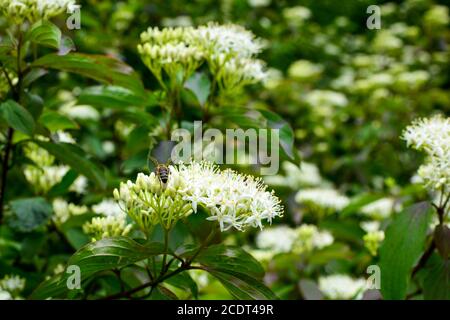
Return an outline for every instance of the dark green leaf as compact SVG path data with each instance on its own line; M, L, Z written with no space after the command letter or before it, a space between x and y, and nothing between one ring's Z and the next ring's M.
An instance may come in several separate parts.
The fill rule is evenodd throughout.
M0 105L0 109L1 115L5 120L12 128L21 132L29 136L32 136L35 129L35 123L33 118L31 114L23 107L14 101L12 100L8 100Z
M57 26L46 20L42 20L33 25L30 29L26 35L26 39L36 44L48 47L55 49L59 49L61 41L61 32Z
M260 280L264 275L264 270L258 261L240 247L222 245L222 244L210 246L200 253L195 260L204 266L213 269L217 269L241 272L251 276Z
M193 297L197 299L198 295L198 288L196 283L192 278L187 272L182 272L172 277L168 278L165 282L177 288L190 291Z
M146 96L136 94L132 91L128 89L122 87L114 86L93 86L95 87L90 87L83 90L78 97L78 102L81 104L87 104L89 105L107 108L126 108L132 106L137 106L141 107L147 105L149 99L146 98Z
M98 272L108 270L120 268L137 262L152 256L158 255L164 253L164 248L162 244L158 243L152 243L144 246L127 237L116 237L114 238L107 238L96 242L90 243L78 250L68 261L68 266L74 265L80 268L82 283ZM63 273L43 282L33 293L31 297L33 299L55 298L64 296L68 292L67 284L70 274Z
M131 67L119 60L108 56L83 54L77 53L69 53L69 54L62 56L55 54L49 54L35 61L32 65L34 67L41 67L55 69L63 71L76 73L101 82L130 89L138 95L145 95L145 91L143 85L138 76Z
M289 123L285 121L282 117L277 114L267 110L259 110L260 113L266 118L267 122L267 127L275 130L279 130L280 142L282 148L286 153L289 157L294 158L293 148L294 140L294 133Z
M185 84L185 88L186 88L193 92L201 106L204 106L210 94L210 90L211 84L209 79L206 74L202 73L196 73L190 77Z
M446 259L442 259L439 255L433 254L428 261L425 267L421 272L423 291L424 298L430 300L450 300L450 260Z
M448 259L450 254L450 228L443 224L439 224L441 225L436 226L434 233L434 241L439 252L444 259Z
M273 300L277 299L276 295L260 281L248 275L243 273L226 270L218 270L206 268L207 271L221 282L222 284L229 292L232 295L237 299L242 300Z
M46 224L50 217L52 213L52 207L44 198L38 197L36 198L31 198L15 200L10 203L11 208L11 212L8 216L8 224L13 228L19 231L24 232L30 232Z
M380 195L372 194L368 193L366 194L362 194L353 198L347 206L342 210L340 214L342 217L346 217L357 212L360 209L366 205L382 198L382 196Z
M47 195L51 197L61 196L68 192L69 189L72 184L76 179L78 177L78 173L72 169L66 173L61 181L52 187L49 191Z
M420 203L406 209L395 217L387 229L385 239L382 244L380 250L381 286L381 291L384 299L404 299L406 296L408 285L411 275L411 270L418 261L424 250L426 240L427 230L430 218L432 212L431 207L428 203Z
M40 116L39 122L41 123L51 131L54 132L60 130L74 129L78 129L78 124L69 118L54 111L46 111L45 113Z
M31 69L24 77L23 82L23 86L27 88L35 81L48 73L47 70L40 68L33 68L35 69Z
M262 278L264 274L264 270L260 264L249 254L239 247L220 245L212 245L199 254L195 261L199 263L210 273L219 280L230 293L235 297L239 299L276 299L275 294L262 283Z

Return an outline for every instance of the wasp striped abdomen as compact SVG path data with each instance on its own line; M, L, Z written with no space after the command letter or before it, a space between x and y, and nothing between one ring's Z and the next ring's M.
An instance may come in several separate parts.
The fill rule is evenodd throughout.
M156 173L160 180L163 184L166 184L168 180L170 172L168 167L164 165L158 165L158 167L156 169Z

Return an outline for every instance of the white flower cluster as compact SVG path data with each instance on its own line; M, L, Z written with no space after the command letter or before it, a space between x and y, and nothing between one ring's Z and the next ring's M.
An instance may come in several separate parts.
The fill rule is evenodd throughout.
M315 164L303 161L300 165L298 165L288 161L282 162L282 167L285 173L284 175L280 175L268 176L264 178L265 182L270 185L277 186L288 186L292 189L298 189L301 187L315 187L325 183L321 176L318 168Z
M95 217L89 222L83 225L83 231L87 234L91 235L92 241L96 241L106 237L125 236L131 231L132 225L127 223L125 214L122 216L117 216Z
M101 214L107 216L118 216L122 214L123 214L123 212L118 203L113 199L104 199L99 203L95 205L92 206L92 211L97 214Z
M261 227L264 220L271 222L273 218L282 215L283 211L279 200L272 192L268 192L260 179L256 179L250 176L243 176L231 170L220 171L216 165L206 162L193 162L170 167L170 174L168 184L164 186L153 172L149 175L139 174L135 184L130 181L121 184L120 189L114 191L115 199L120 201L125 205L125 209L129 216L145 231L151 230L151 227L159 223L168 230L176 221L185 217L193 212L197 212L199 206L205 209L209 215L208 220L218 221L221 230L225 231L233 227L238 230L243 230L248 227Z
M381 243L384 239L385 235L384 231L380 230L375 230L377 231L370 231L366 234L363 237L364 244L367 249L370 253L371 255L376 256L377 254L378 249Z
M192 39L193 27L180 27L159 29L158 27L152 27L141 34L141 38L142 44L138 45L138 50L142 57L143 61L152 72L162 85L164 85L162 71L164 70L172 81L176 81L178 75L182 75L182 82L186 81L201 64L203 60L203 53L198 46L192 43Z
M312 210L321 210L327 213L331 213L336 212L341 210L348 205L350 200L345 196L340 194L337 190L329 188L313 188L309 189L305 189L301 190L297 193L295 198L296 202L304 205L308 207Z
M53 219L56 225L60 225L67 221L70 217L84 214L88 212L88 208L85 206L79 206L72 203L68 203L68 202L61 198L57 198L53 200L53 210L54 214Z
M92 236L92 240L95 241L106 237L119 236L126 236L132 230L132 224L127 223L127 217L118 204L114 199L104 199L99 203L92 206L92 211L97 214L102 215L98 217L94 217L91 221L84 224L83 227L83 232Z
M231 24L221 25L214 23L210 23L204 26L196 27L180 27L160 29L156 27L150 28L141 34L142 45L137 46L144 62L164 87L162 70L166 73L172 81L179 85L180 77L182 82L186 81L192 74L205 60L209 64L211 73L216 80L220 88L225 91L232 91L245 85L254 83L264 80L266 76L263 62L254 58L263 48L262 42L255 38L254 34L240 26Z
M183 191L183 199L191 202L194 212L198 211L196 206L200 205L209 211L210 216L207 220L214 220L218 221L222 232L232 227L242 231L248 227L258 227L262 229L262 222L267 220L270 224L273 218L282 216L283 210L279 200L275 195L273 191L269 192L261 179L246 175L241 175L234 171L229 169L222 171L215 165L205 162L192 162L187 165L180 164L178 168L180 175L185 182L187 186Z
M304 81L313 79L317 78L322 74L323 68L321 65L315 64L307 60L298 60L291 64L288 70L288 76L296 80Z
M20 299L19 294L24 290L25 286L25 279L22 278L18 276L8 275L7 275L2 279L0 279L0 300L7 300Z
M19 23L26 21L33 23L41 19L50 19L58 15L66 12L75 5L75 0L0 0L0 13L5 16L10 20Z
M256 244L259 249L269 250L271 254L286 253L292 252L298 254L309 252L315 249L321 249L333 243L334 239L332 235L327 231L319 231L316 226L304 224L297 228L291 228L287 226L279 226L260 231L256 238Z
M427 154L427 159L424 165L421 166L418 171L419 176L423 179L426 186L438 190L443 189L450 190L450 118L439 115L429 118L425 118L416 120L408 127L404 130L402 138L407 142L407 145L424 152Z
M395 201L394 199L390 198L384 198L377 200L368 204L361 208L361 212L368 217L374 219L378 220L382 220L390 217L393 212L397 212L402 208Z
M34 165L26 165L24 168L24 175L26 179L34 188L37 194L46 194L52 187L60 182L70 169L70 167L63 165L54 165L55 158L45 150L33 143L29 143L24 147L24 152L27 157L34 162ZM86 193L87 183L87 178L83 176L78 176L68 190L81 194ZM74 142L73 138L68 133L58 133L57 139L59 139L63 142Z
M361 299L363 293L366 286L366 281L363 279L354 279L347 275L341 274L336 274L332 275L326 276L319 278L319 288L326 298L336 300Z

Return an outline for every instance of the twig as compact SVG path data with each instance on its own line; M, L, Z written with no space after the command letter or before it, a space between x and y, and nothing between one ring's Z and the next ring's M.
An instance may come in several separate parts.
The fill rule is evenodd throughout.
M428 260L431 256L436 246L434 240L433 242L433 239L428 248L424 253L420 259L418 263L415 267L412 272L412 277L414 277L417 272L425 266Z

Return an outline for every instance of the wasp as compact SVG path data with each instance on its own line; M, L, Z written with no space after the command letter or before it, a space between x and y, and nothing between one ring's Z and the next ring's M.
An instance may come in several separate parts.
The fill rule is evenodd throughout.
M165 185L168 181L170 173L170 171L169 166L171 162L170 158L166 164L162 164L158 162L155 158L151 157L149 157L152 162L153 162L155 166L155 170L154 171L156 175L159 179L162 184Z

